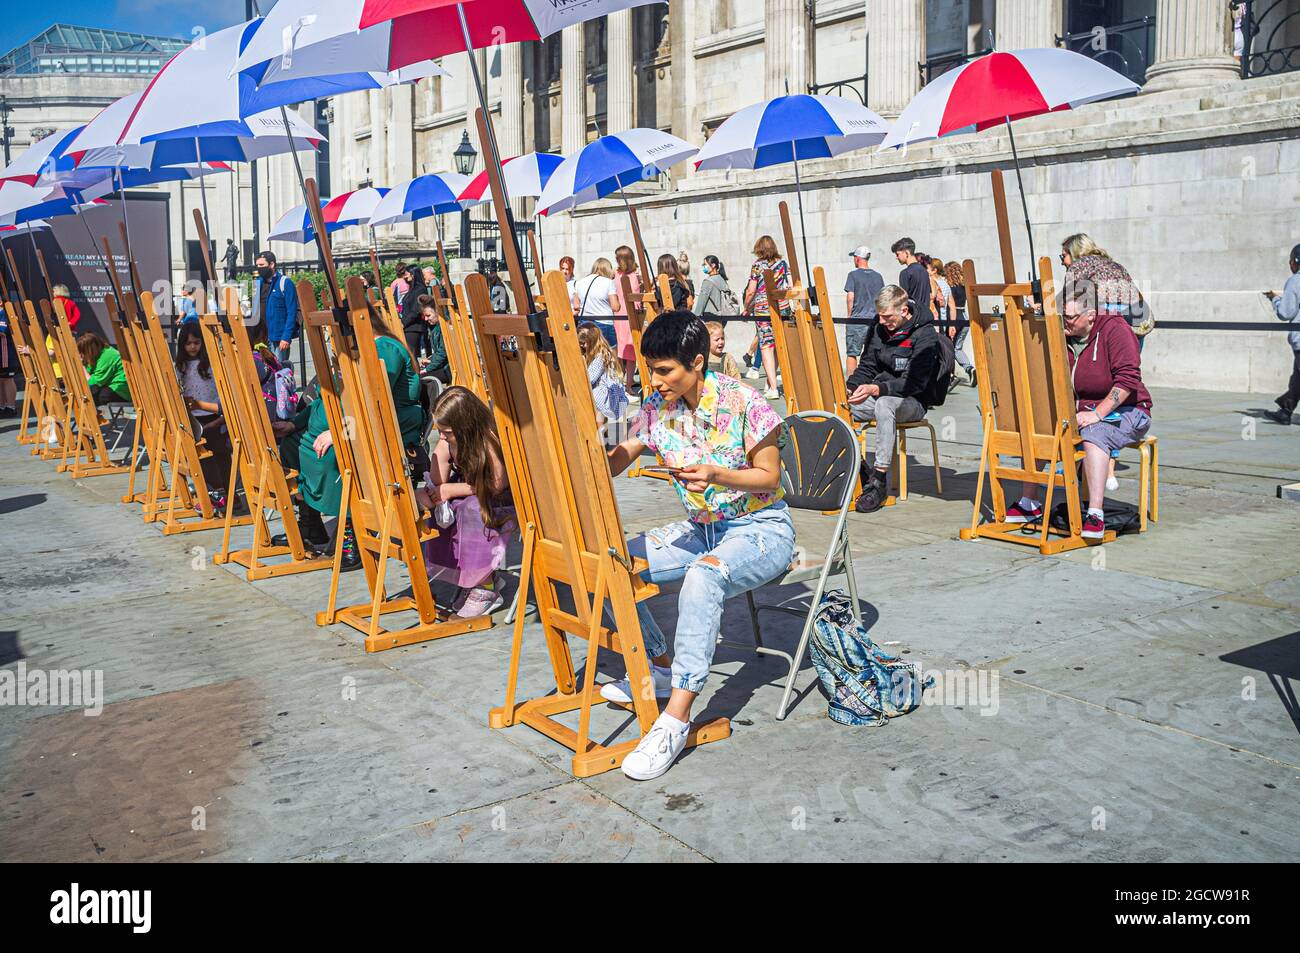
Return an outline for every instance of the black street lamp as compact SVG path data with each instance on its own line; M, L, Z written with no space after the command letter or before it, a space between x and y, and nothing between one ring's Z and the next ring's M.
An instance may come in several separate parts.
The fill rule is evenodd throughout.
M460 175L468 176L473 173L478 155L469 138L468 131L464 131L461 142L453 153L454 164L457 171ZM467 209L462 209L460 216L461 227L460 232L460 255L462 259L470 257L470 217Z

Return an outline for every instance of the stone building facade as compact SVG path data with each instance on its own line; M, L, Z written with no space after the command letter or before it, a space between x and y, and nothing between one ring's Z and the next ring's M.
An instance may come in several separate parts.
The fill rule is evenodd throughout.
M1145 86L1139 96L1020 122L1016 129L1038 254L1055 257L1064 236L1085 230L1130 268L1163 320L1249 322L1273 320L1260 291L1284 283L1288 250L1300 240L1294 217L1300 198L1300 72L1244 79L1234 45L1232 4L1218 0L1140 0L1116 6L1147 15L1092 42L1132 43L1128 29L1145 31L1145 47L1125 55L1125 68L1140 70ZM1075 0L675 0L618 13L541 42L480 51L501 146L506 155L535 150L569 154L601 133L648 125L700 144L731 112L763 98L810 87L861 97L886 119L897 115L951 52L956 63L975 51L1052 45L1083 16ZM837 292L842 285L850 248L866 242L888 280L897 272L888 246L905 234L942 259L971 257L987 273L998 265L988 172L1011 165L1007 134L992 130L883 155L869 151L803 164L809 252ZM339 97L332 103L333 190L398 181L419 173L449 169L474 96L466 56L443 61L454 77L398 89ZM686 252L695 267L706 253L720 255L737 285L744 282L757 236L778 231L777 202L793 198L793 169L697 173L685 162L660 179L631 189L651 254ZM1148 378L1159 385L1265 392L1282 389L1291 363L1283 334L1170 330L1150 336L1145 354ZM630 239L621 204L603 201L543 222L547 264L571 253L582 269ZM428 248L439 231L453 244L459 232L455 215L389 230L380 240ZM1284 3L1269 8L1263 35L1282 46L1300 45L1300 17ZM1023 227L1013 233L1018 262L1027 271L1028 250Z
M1284 283L1288 250L1300 240L1294 217L1300 198L1300 72L1244 78L1234 47L1233 4L1225 0L672 0L617 13L539 42L478 51L502 153L572 152L598 135L641 125L660 128L698 145L733 111L764 98L808 89L859 97L885 118L895 118L926 81L981 50L1066 45L1104 51L1104 60L1145 83L1141 95L1016 124L1038 254L1055 258L1061 238L1085 230L1130 268L1164 321L1272 321L1260 291ZM892 281L897 270L887 248L903 234L942 259L971 257L985 273L997 267L988 171L1011 166L1006 131L991 130L883 154L868 151L802 164L810 255L836 290L842 286L848 250L864 242L875 249L874 264ZM467 130L482 163L482 147L466 118L475 93L466 54L443 60L451 75L393 89L354 93L300 108L304 117L330 132L329 171L306 155L305 173L326 179L333 195L368 184L382 186L453 167L453 153ZM793 197L793 169L697 173L685 162L665 176L630 189L652 254L686 252L695 268L706 253L721 256L736 284L743 284L757 236L778 231L777 204ZM1283 334L1167 330L1147 339L1146 373L1154 384L1263 392L1282 389L1291 364ZM147 77L63 76L0 76L20 150L35 133L85 121L110 100L142 87ZM610 200L556 216L540 225L548 265L571 253L583 269L630 238L621 204ZM252 188L247 165L206 182L211 231L220 252L228 236L252 244ZM1258 0L1260 61L1300 67L1300 0ZM257 162L259 233L302 197L288 156ZM451 215L377 230L381 252L429 250L438 237L456 245L461 223ZM172 255L176 278L187 275L188 210L200 206L198 184L160 186L172 193ZM354 227L334 237L339 252L362 252L370 236ZM309 260L314 248L272 242L281 260ZM1024 229L1012 233L1022 272L1029 264ZM517 215L531 218L531 202L520 199Z

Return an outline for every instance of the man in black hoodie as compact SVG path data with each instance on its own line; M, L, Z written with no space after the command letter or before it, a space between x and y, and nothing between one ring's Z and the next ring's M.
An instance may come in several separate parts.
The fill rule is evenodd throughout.
M933 393L941 364L940 343L929 314L914 318L907 292L895 284L883 288L876 301L879 324L857 368L847 381L848 402L854 419L861 422L876 421L874 467L863 466L864 490L856 505L857 512L870 513L879 509L888 497L888 473L894 453L896 424L921 420L935 399Z

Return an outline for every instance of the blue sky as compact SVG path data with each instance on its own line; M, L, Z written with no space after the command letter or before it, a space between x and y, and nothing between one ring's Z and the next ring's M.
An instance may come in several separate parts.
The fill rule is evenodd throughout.
M105 0L62 0L57 4L21 3L16 0L4 0L5 11L0 20L0 54L28 40L55 22L172 36L191 39L197 26L210 32L244 20L245 0ZM272 6L272 0L257 0L264 12Z

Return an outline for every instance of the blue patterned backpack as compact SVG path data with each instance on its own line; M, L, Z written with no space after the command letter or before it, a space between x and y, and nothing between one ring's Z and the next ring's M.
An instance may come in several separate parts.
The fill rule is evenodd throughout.
M883 726L889 718L909 713L920 704L923 690L934 685L933 676L925 676L917 665L889 654L875 644L853 616L849 599L841 589L825 592L815 620L810 645L811 659L829 699L828 716L836 722L847 725Z

